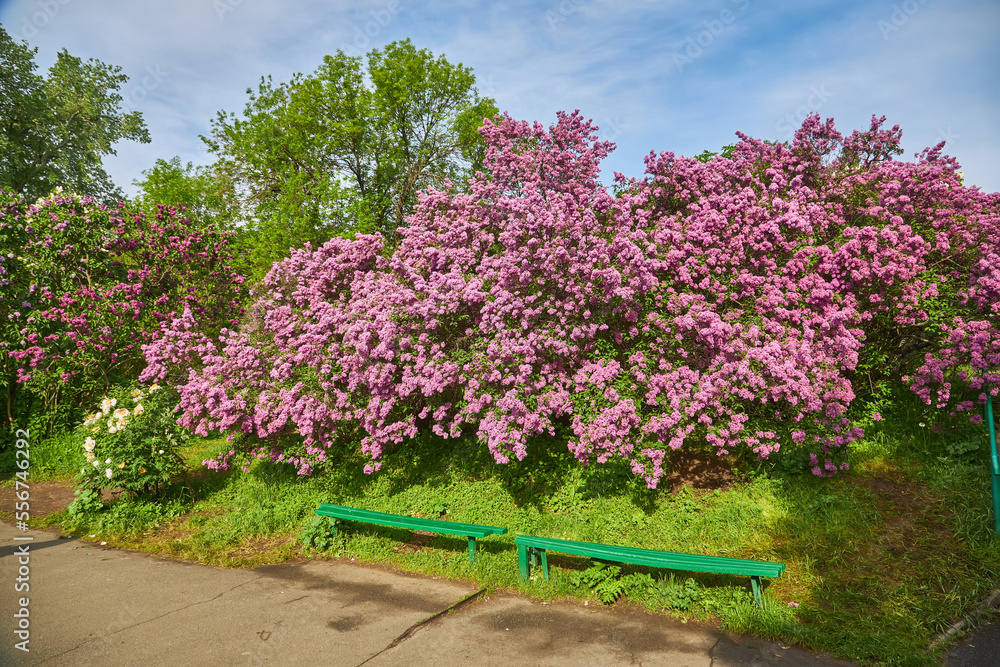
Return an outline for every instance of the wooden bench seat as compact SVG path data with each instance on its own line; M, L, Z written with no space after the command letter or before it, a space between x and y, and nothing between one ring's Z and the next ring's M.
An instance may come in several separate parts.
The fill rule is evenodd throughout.
M676 570L728 574L746 575L750 577L755 601L760 605L761 599L762 577L773 578L782 575L786 564L780 563L662 551L521 535L514 540L518 548L518 556L521 578L526 580L530 574L530 568L540 556L545 579L549 577L546 553L548 550L589 557L599 561L617 562Z
M468 540L469 563L475 563L475 539L493 535L499 535L507 532L507 528L411 517L331 504L323 504L314 512L319 515L333 518L408 529L465 536Z

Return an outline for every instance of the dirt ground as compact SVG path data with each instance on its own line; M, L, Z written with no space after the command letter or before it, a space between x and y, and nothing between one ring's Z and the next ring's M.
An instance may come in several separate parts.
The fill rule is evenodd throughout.
M718 489L723 491L731 489L736 480L732 470L734 463L726 456L721 457L714 454L680 449L671 453L669 460L669 468L660 484L662 488L666 488L675 491L684 486L688 486L694 489L714 490Z
M31 519L38 520L63 510L74 500L74 490L70 482L41 482L37 483L28 481L28 492L29 514ZM24 491L23 487L18 489L13 486L0 488L0 513L15 516L17 502L25 502L18 500L17 494Z

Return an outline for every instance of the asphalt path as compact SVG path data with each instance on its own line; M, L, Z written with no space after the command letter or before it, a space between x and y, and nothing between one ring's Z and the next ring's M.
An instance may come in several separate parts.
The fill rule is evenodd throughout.
M947 667L1000 667L1000 621L994 621L980 627L968 636L958 641L949 652L946 663Z
M352 665L666 665L677 667L847 666L853 664L777 643L726 634L706 624L653 615L628 606L595 607L573 602L543 602L512 594L486 595L471 584L403 573L341 560L314 560L244 569L229 569L165 559L34 530L24 531L0 522L0 665L107 666ZM997 666L1000 661L982 662L974 647L954 667ZM992 644L990 658L1000 655L1000 646Z

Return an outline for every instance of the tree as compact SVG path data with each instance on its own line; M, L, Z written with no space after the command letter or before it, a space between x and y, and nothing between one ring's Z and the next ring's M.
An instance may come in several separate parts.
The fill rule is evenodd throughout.
M239 210L232 184L225 176L209 167L202 166L196 167L190 162L182 167L179 155L168 160L157 159L152 168L142 172L143 179L134 179L133 184L141 190L134 202L137 207L149 214L156 214L158 205L175 206L184 211L185 215L202 225L215 224L219 229L232 231L238 220Z
M308 242L318 245L338 234L379 231L392 242L417 199L417 192L430 186L443 187L449 180L461 186L480 167L485 148L476 128L498 113L493 99L479 97L472 70L416 48L407 39L368 53L365 72L361 60L341 53L327 57L311 76L295 75L288 84L275 85L269 76L262 79L257 92L247 91L250 97L241 119L222 110L214 121L210 137L202 137L211 152L218 156L217 168L231 179L241 196L245 214L257 236L248 251L255 256L256 277L262 276L275 260L287 255L288 248Z
M34 60L37 48L31 49L26 42L19 44L0 26L0 188L18 193L28 201L53 191L56 186L109 203L122 198L122 194L102 167L102 156L115 153L113 145L124 138L148 143L150 138L140 112L124 112L121 107L122 97L118 92L127 79L118 66L110 66L94 59L85 62L61 50L46 79L36 73L37 65Z

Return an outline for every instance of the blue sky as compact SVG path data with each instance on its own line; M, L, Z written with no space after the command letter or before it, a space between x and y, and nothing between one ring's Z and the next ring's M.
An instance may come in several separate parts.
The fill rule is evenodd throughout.
M309 73L338 48L355 56L402 38L474 69L479 90L517 118L553 123L557 110L579 110L601 127L600 136L615 141L619 148L602 164L606 182L614 171L641 177L644 156L652 150L692 155L736 141L736 130L764 139L787 139L809 111L833 118L842 132L866 128L873 113L902 126L905 158L942 140L963 166L967 184L1000 192L1000 39L1000 4L996 0L816 1L709 0L623 3L603 0L417 2L413 0L375 0L371 2L278 2L274 0L185 0L157 1L0 0L0 22L9 33L40 49L36 60L46 70L60 49L119 66L131 79L122 92L128 107L142 112L152 136L152 144L120 143L104 163L115 181L131 194L133 181L158 158L180 157L200 165L213 161L199 139L219 110L242 112L248 87L255 87L263 74L285 82L296 72Z

